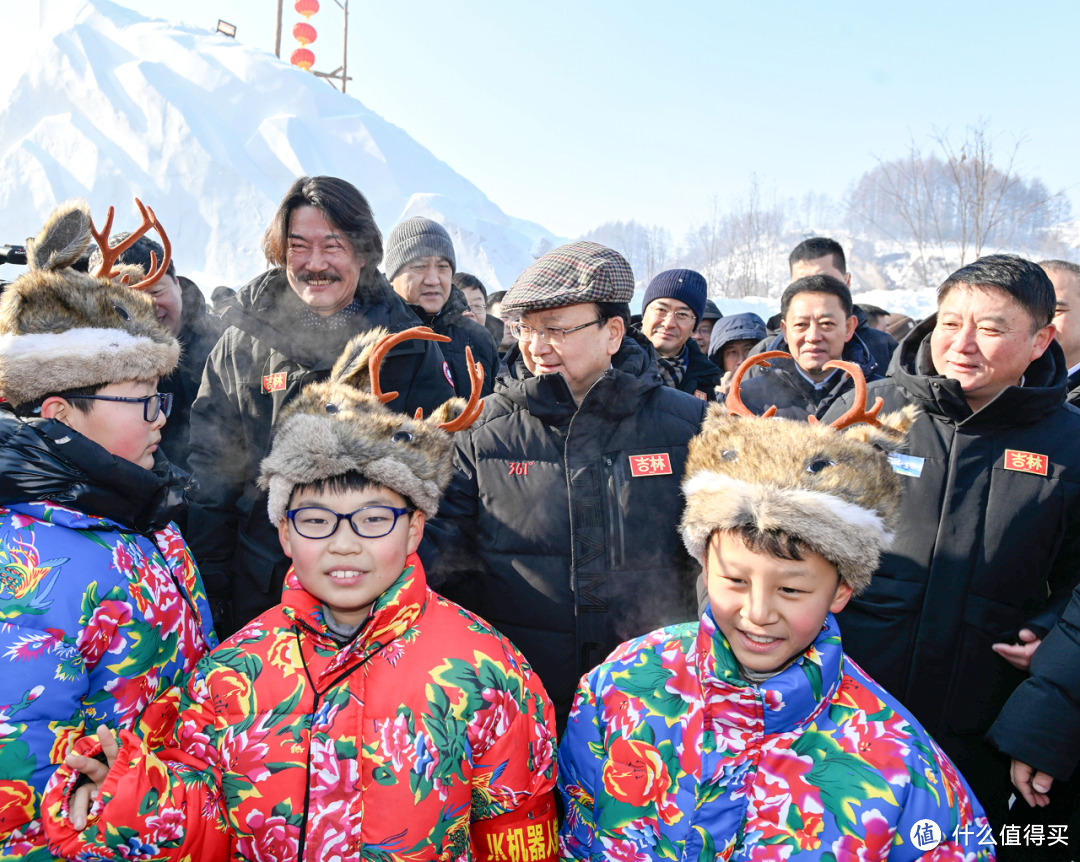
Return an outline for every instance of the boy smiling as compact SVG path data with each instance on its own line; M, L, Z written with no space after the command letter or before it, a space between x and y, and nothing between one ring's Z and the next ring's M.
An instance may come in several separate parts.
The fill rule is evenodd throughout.
M283 414L260 476L283 549L293 562L280 605L248 624L198 665L181 704L179 719L154 728L157 747L124 732L118 745L106 729L96 745L84 740L49 787L49 838L65 858L111 857L133 844L156 858L263 860L378 860L555 859L554 711L539 679L513 645L484 621L429 590L415 551L452 472L453 433L476 419L481 372L473 372L474 398L445 403L427 421L390 412L378 384L378 364L393 345L412 338L439 339L430 329L418 328L390 336L380 329L356 337L335 365L328 382L307 387Z
M699 623L670 626L626 643L582 680L559 752L559 788L568 812L559 837L563 859L695 859L754 860L819 859L829 862L930 859L993 859L986 817L961 776L907 711L844 655L834 615L868 585L898 509L900 484L885 454L900 445L914 413L895 414L878 422L873 412L855 411L837 426L866 422L841 433L831 427L753 417L742 404L737 383L749 364L743 364L727 402L733 416L714 406L690 446L683 489L687 502L681 528L687 548L702 564L710 601ZM860 398L866 384L856 377Z

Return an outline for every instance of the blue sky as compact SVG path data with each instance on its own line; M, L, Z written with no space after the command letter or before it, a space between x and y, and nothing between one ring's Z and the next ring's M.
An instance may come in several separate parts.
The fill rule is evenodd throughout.
M713 194L723 201L746 191L752 174L783 198L819 191L837 197L880 156L900 155L911 136L924 145L935 127L962 132L965 125L987 117L1007 150L1014 136L1024 135L1020 166L1055 190L1067 189L1080 216L1080 164L1077 160L1080 2L921 2L650 2L602 0L410 0L351 0L348 91L408 133L477 185L508 213L539 222L558 234L572 237L604 221L629 218L665 224L678 236L705 217ZM213 28L220 17L238 26L238 39L272 51L275 0L118 0L141 13ZM322 10L310 20L320 34L314 46L318 68L330 70L340 63L342 16L334 0L321 0ZM283 57L298 46L289 31L300 17L286 0Z

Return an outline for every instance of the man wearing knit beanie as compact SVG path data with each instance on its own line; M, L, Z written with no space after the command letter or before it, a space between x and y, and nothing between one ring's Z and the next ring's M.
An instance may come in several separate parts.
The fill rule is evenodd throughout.
M658 367L665 384L705 400L713 400L713 393L721 375L720 370L706 356L692 337L706 311L707 295L707 283L700 273L687 269L675 269L662 272L651 281L644 295L643 314L640 332L658 354Z
M442 225L428 218L417 216L405 220L394 227L387 238L384 261L385 273L394 290L425 325L450 338L451 342L440 344L445 360L443 367L444 373L459 395L468 398L470 385L465 349L470 346L475 359L482 365L485 373L482 395L491 394L499 362L497 346L486 328L463 315L468 306L461 291L453 287L451 281L456 269L456 257L451 237Z

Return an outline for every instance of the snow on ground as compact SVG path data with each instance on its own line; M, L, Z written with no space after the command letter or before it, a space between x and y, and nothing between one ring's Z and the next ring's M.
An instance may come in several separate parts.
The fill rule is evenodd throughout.
M505 289L539 252L563 242L538 224L508 216L473 185L404 132L323 81L263 51L206 30L149 19L106 0L43 0L44 19L29 50L21 51L22 74L7 74L0 84L0 243L20 243L38 230L57 203L74 196L87 197L99 226L110 204L117 208L116 230L131 229L138 221L133 199L137 196L154 208L172 239L177 268L208 291L218 284L238 286L266 268L259 242L283 193L298 175L330 174L348 179L367 196L384 236L403 217L422 214L445 224L454 239L459 269L474 273L493 289ZM13 278L16 268L4 265L0 277Z

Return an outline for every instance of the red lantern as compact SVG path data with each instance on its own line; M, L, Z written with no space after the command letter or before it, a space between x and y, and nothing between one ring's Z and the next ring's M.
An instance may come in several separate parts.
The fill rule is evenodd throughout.
M308 23L300 22L294 26L292 31L294 38L303 46L313 43L317 37L317 33L314 27Z
M312 15L318 12L320 7L318 0L296 0L294 7L297 12L303 16L308 21Z
M299 67L307 71L312 67L315 61L315 54L306 48L298 48L291 53L290 62L294 65Z

